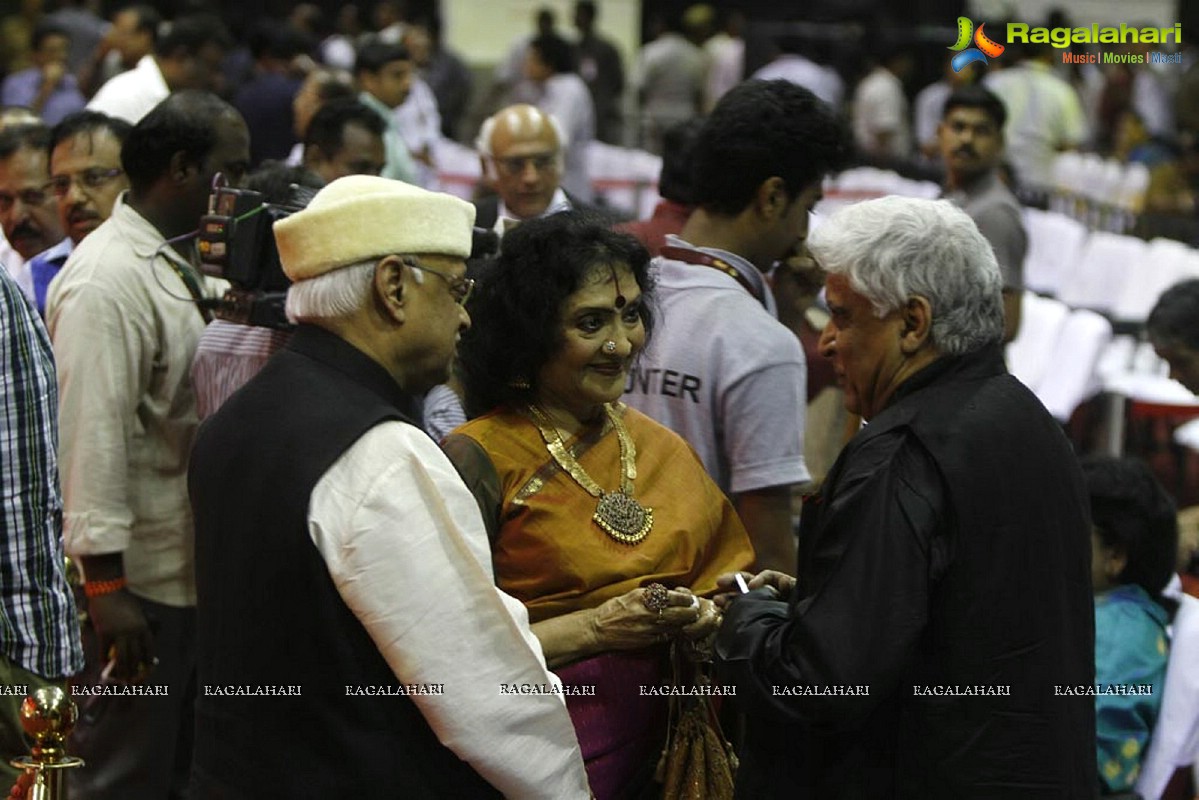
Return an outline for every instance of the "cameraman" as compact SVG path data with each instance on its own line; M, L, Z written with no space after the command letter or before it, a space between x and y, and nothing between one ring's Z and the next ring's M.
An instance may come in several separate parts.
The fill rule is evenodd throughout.
M71 795L93 800L166 797L188 778L195 684L195 590L192 523L186 488L186 464L198 421L188 369L207 319L195 300L216 296L224 286L197 274L192 245L168 242L192 231L205 211L214 175L221 173L236 186L249 160L249 135L237 111L210 93L189 91L171 95L139 121L121 148L121 163L132 187L119 198L111 216L76 247L48 292L47 318L58 368L65 549L82 562L92 632L85 630L87 668L80 683L125 682L161 687L166 696L96 696L83 711L71 740L71 751L87 760L87 768L71 771Z

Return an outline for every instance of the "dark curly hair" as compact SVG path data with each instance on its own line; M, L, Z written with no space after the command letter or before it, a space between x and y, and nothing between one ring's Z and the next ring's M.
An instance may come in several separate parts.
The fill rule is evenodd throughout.
M560 314L563 303L581 287L592 268L627 264L642 292L640 315L648 337L653 329L652 290L648 251L634 237L612 231L599 217L584 212L568 211L528 221L504 235L501 255L482 264L476 272L477 290L468 307L473 324L460 341L458 370L465 387L467 413L472 417L500 406L512 408L527 404L536 397L539 370L557 354L563 343Z
M1145 463L1134 459L1093 456L1083 459L1082 466L1090 498L1092 522L1099 537L1107 547L1120 547L1127 555L1127 564L1117 580L1122 584L1137 584L1156 600L1174 572L1177 555L1178 530L1175 504Z
M830 107L806 89L784 80L748 80L736 86L722 97L700 131L693 155L694 203L710 211L734 216L749 206L762 182L774 176L781 177L792 200L827 173L842 168L848 161L852 138L843 122Z

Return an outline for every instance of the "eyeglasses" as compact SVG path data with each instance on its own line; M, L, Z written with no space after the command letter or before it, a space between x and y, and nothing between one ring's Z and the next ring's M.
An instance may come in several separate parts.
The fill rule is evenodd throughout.
M436 275L446 281L451 295L457 304L464 305L468 301L473 292L475 285L474 279L465 277L456 277L425 266L415 259L410 257L404 259L404 263L410 267Z
M544 173L558 166L559 158L557 154L538 154L534 155L492 158L499 170L510 177L515 177L524 173L528 165L532 165L536 173Z
M24 205L31 207L41 207L48 201L48 194L42 189L27 188L15 193L0 192L0 213L6 213L12 209L16 201L20 200Z
M87 169L72 175L59 175L52 178L48 185L53 193L58 197L64 197L69 193L72 183L77 182L85 192L100 188L123 173L122 169L118 167L110 168L96 168Z

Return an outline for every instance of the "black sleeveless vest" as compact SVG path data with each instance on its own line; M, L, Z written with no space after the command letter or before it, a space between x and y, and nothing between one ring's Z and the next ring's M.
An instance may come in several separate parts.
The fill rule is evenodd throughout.
M409 400L380 365L338 337L314 326L301 326L290 343L200 429L191 459L188 483L195 517L198 636L195 773L204 798L464 798L500 796L473 769L440 743L413 702L405 696L356 696L348 687L396 687L398 681L361 624L340 597L307 530L309 494L330 466L369 429L386 420L408 420L400 409L410 407ZM299 696L254 695L263 688L298 687ZM404 547L402 521L397 520L396 547ZM437 590L428 585L410 587L413 593Z

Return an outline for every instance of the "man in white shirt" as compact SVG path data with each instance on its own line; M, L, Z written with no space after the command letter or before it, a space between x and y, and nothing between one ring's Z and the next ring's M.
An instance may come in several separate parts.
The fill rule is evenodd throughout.
M170 93L190 89L219 92L223 82L221 63L230 42L228 34L218 18L206 14L180 18L172 23L166 33L157 40L154 54L143 56L134 68L116 75L100 87L87 106L91 110L98 111L135 124Z
M193 796L231 798L344 796L358 798L427 797L587 798L586 774L557 678L549 673L522 604L494 587L489 545L478 506L449 461L409 416L414 398L447 378L458 334L470 324L463 305L474 283L464 276L475 211L466 201L383 178L350 175L325 187L307 207L274 225L281 262L289 278L288 314L300 324L291 341L207 422L197 440L190 466L190 492L195 513L200 680ZM288 689L271 701L206 690L248 685Z
M197 275L189 237L207 208L208 195L217 172L237 186L248 163L248 133L238 113L212 94L185 91L171 96L138 123L122 147L121 162L131 188L118 199L110 217L80 242L49 287L46 319L58 368L65 548L83 567L89 624L85 632L87 668L79 683L92 687L111 681L144 684L144 695L90 697L74 730L70 750L87 760L87 769L71 771L72 796L101 800L170 796L188 781L195 686L195 598L192 521L186 493L186 461L198 422L188 369L208 317L196 300L216 298L225 284Z
M587 163L587 151L595 137L595 121L594 110L587 86L575 71L575 57L573 46L564 39L554 35L538 36L530 42L524 73L538 91L533 104L558 121L566 135L564 147L564 166L561 180L562 186L574 196L586 202L593 201L594 194Z
M852 123L855 141L862 155L870 159L886 162L900 161L911 157L912 134L908 102L903 84L914 68L914 56L908 48L896 47L883 55L879 62L858 84L852 100Z
M985 87L999 97L1008 112L1004 133L1006 144L1006 157L1013 167L1020 188L1045 194L1052 189L1053 164L1059 152L1079 148L1087 141L1088 133L1085 114L1077 93L1073 87L1054 73L1052 65L1058 51L1050 46L1027 45L1025 49L1012 53L1021 59L1015 66L988 74L984 81Z
M807 56L807 50L811 47L799 37L793 36L783 36L776 43L780 52L778 56L753 74L752 79L764 80L783 79L806 88L835 109L840 109L844 94L844 84L836 70L818 63Z
M744 78L745 42L742 33L745 23L745 14L737 9L728 9L723 12L724 18L724 27L705 42L703 47L710 60L710 66L705 86L704 107L705 114L710 112L720 98Z

